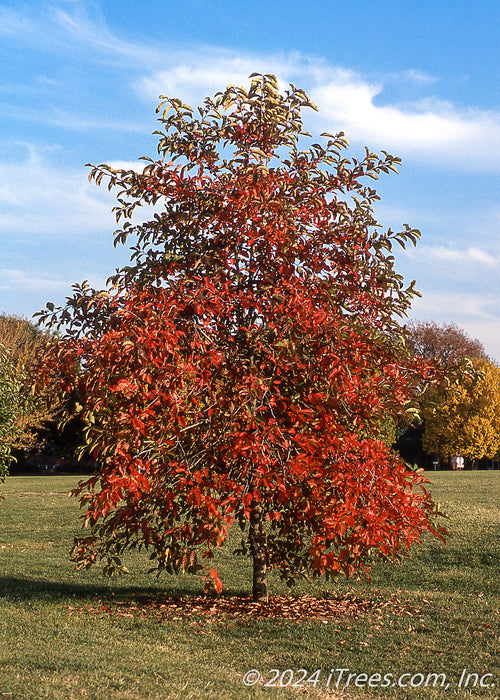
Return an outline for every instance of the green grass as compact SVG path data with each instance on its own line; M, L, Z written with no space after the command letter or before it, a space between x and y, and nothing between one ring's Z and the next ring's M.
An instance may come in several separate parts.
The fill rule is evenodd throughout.
M338 581L335 588L323 581L297 586L296 594L321 596L348 592L356 599L373 601L373 608L354 617L295 621L233 614L195 614L188 619L147 603L163 596L199 596L202 589L199 579L190 576L157 578L146 573L149 562L136 556L126 562L133 574L115 582L101 577L98 570L76 572L67 555L79 523L78 504L65 496L77 479L73 477L8 477L3 489L5 498L0 511L0 698L71 700L75 698L143 699L156 698L384 698L500 698L500 517L500 473L496 472L431 473L433 494L450 517L447 526L454 535L446 547L428 537L399 568L379 564L370 583ZM449 687L368 688L361 675L345 688L342 681L336 690L337 671L326 688L330 669L347 668L354 674L392 674L391 681L408 672L416 685L431 673L445 673ZM320 671L317 684L305 682L303 688L244 687L243 674L250 669L259 669L265 682L272 678L271 669ZM250 562L221 553L217 566L222 571L227 595L250 591ZM457 687L463 669L485 677L484 683L495 687L480 688L473 675L467 689ZM288 593L278 579L271 578L271 594Z

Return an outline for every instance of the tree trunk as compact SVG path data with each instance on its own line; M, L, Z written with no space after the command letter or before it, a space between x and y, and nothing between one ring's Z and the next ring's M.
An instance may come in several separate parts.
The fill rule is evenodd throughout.
M250 516L250 530L249 534L250 546L253 559L253 601L268 602L267 577L267 569L265 539L265 534L263 530L262 515L262 511L260 505L253 505Z

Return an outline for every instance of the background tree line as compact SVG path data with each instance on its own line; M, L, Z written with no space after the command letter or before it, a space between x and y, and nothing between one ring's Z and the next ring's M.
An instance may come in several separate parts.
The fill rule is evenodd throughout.
M481 341L471 338L455 324L438 325L434 322L413 322L410 326L409 348L412 353L433 362L444 370L443 381L427 388L420 401L420 420L405 428L397 443L399 449L408 460L417 462L421 466L430 466L430 461L439 459L441 466L449 466L451 457L461 455L469 466L484 458L498 459L500 448L500 369L488 356Z
M60 423L71 407L64 403L56 383L44 387L36 386L40 365L49 346L54 340L53 335L26 319L15 315L0 314L0 476L5 477L8 472L25 471L58 461L73 462L75 449L82 439L80 426L74 417L62 428Z

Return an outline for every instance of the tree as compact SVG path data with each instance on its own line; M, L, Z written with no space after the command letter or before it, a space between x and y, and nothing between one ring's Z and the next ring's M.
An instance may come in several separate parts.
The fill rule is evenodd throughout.
M440 325L434 322L415 321L409 324L409 348L415 354L429 361L438 362L445 367L449 368L467 358L487 358L483 344L477 339L472 339L454 323Z
M40 359L51 340L50 334L42 332L41 329L26 319L16 315L0 314L0 342L4 356L5 365L15 378L17 407L15 411L15 429L9 431L9 448L21 448L32 447L39 443L41 431L48 421L52 420L59 409L58 395L53 384L35 392L34 387L38 377Z
M2 343L8 351L12 362L19 368L23 368L32 363L37 354L47 341L47 334L42 332L38 327L23 317L11 314L0 314L0 338Z
M240 550L253 558L253 593L255 600L267 600L267 568L276 568L290 584L299 575L352 575L367 570L375 555L396 560L426 530L442 537L434 505L420 475L410 472L380 438L386 416L404 417L426 370L408 359L404 346L405 331L396 318L405 314L414 292L393 269L392 244L415 242L419 234L407 226L401 233L381 232L371 210L378 194L363 181L395 169L399 160L387 154L381 158L367 150L363 160L343 158L347 142L343 135L323 134L324 143L299 150L308 135L302 131L301 109L313 106L304 92L293 87L280 94L275 77L253 75L249 91L232 86L205 101L196 114L179 100L165 98L160 106L159 161L148 159L143 172L116 170L106 165L92 168L90 178L118 188L117 221L135 216L138 206L155 207L145 224L127 220L115 234L115 244L135 236L130 265L116 273L105 291L78 284L64 309L49 304L41 320L67 330L44 364L61 376L64 390L78 394L89 449L101 463L100 471L77 489L92 534L75 542L74 556L83 567L104 558L108 574L120 569L125 550L146 547L159 572L197 572L224 543L235 520L244 534ZM203 566L206 581L220 591L223 585L216 570Z
M500 448L500 368L483 358L475 358L472 363L476 372L473 376L465 374L458 378L446 388L441 390L432 403L425 406L423 414L425 425L423 444L427 451L442 456L459 454L470 459L485 457L494 458Z
M443 373L440 381L427 386L421 394L419 401L419 412L422 420L419 426L412 425L399 442L397 447L405 454L405 445L412 444L417 453L422 449L429 454L444 456L456 454L457 447L447 453L442 451L443 445L459 444L455 438L449 439L454 431L446 422L444 405L451 408L451 400L454 406L453 411L457 411L461 403L461 391L466 386L470 388L481 375L477 375L472 362L474 358L488 359L483 344L477 339L472 339L454 323L440 325L434 322L415 321L409 325L409 351L423 359L434 363L441 368ZM475 451L473 436L469 435L463 439L470 444L470 448ZM453 402L451 397L454 390L459 391Z
M16 431L16 421L20 412L21 399L20 401L21 379L10 359L6 348L0 344L0 482L3 482L8 472L8 468L13 459L11 444Z
M0 315L0 480L3 481L8 472L9 467L15 459L13 449L28 433L32 424L27 418L33 411L34 406L31 394L27 388L28 382L28 374L26 368L30 360L34 360L35 348L40 349L40 345L36 339L43 337L42 332L29 322L15 316L5 315Z

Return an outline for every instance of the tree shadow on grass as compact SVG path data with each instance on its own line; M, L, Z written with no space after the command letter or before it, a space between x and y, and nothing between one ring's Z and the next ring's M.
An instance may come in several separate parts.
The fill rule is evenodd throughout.
M69 600L90 601L98 599L103 601L127 603L132 601L146 603L167 595L174 598L189 597L201 594L200 590L193 589L193 585L179 585L162 587L125 585L122 580L118 585L114 582L98 584L85 583L61 582L32 578L0 577L0 598L12 601L36 601L50 603L56 603Z

